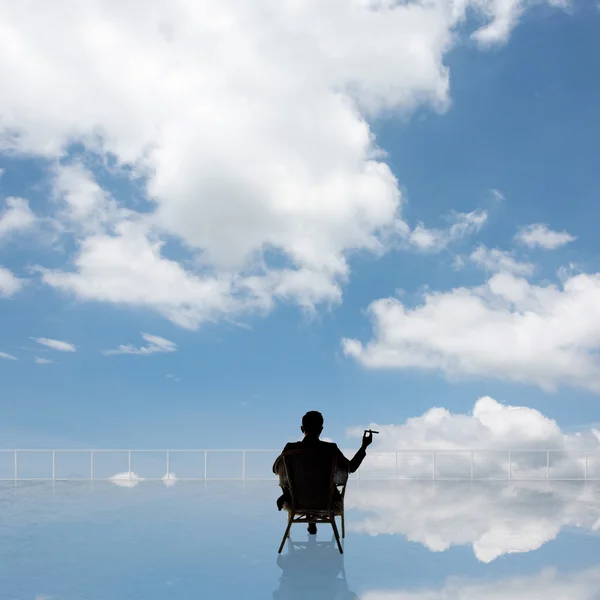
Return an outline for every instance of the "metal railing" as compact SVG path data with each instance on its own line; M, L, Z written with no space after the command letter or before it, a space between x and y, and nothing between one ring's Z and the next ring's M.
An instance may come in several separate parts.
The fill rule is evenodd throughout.
M43 449L0 450L0 481L125 481L256 481L277 480L271 469L272 461L279 454L279 450L215 450L203 449L195 450ZM559 481L600 481L600 451L589 452L552 449L496 450L405 450L389 452L370 452L360 469L351 478L358 480L410 480L531 481L536 480ZM68 470L63 457L70 455L88 455L85 468L73 476L73 466ZM142 455L155 455L154 473L146 474L140 464ZM214 464L215 456L232 456L239 455L228 469ZM249 467L249 460L261 455L269 457L265 464ZM124 455L118 465L114 462L109 468L104 459L111 455ZM190 469L201 466L201 473L189 474ZM453 457L451 464L442 464L448 457ZM35 468L32 460L34 456L38 459ZM99 469L99 464L103 459L105 464ZM186 455L187 462L181 460Z

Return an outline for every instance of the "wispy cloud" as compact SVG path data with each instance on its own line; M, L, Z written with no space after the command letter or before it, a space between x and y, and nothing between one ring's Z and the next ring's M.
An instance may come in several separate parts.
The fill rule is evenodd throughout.
M138 355L149 355L159 353L166 353L175 352L177 348L175 343L164 338L152 335L146 333L142 333L142 338L147 342L147 346L135 347L132 345L120 345L117 349L104 351L104 354L109 355L127 354Z
M493 187L490 191L492 198L495 202L503 202L505 201L505 197L503 193L499 190L494 188Z
M489 249L481 244L470 254L470 259L478 266L490 272L507 272L519 275L529 275L533 273L534 269L534 265L530 263L523 263L516 260L509 252L497 249Z
M53 361L49 359L37 357L35 357L34 360L36 364L45 365L54 363L53 362Z
M175 382L181 382L181 379L178 377L172 374L168 374L167 373L166 378L170 379Z
M427 228L422 224L418 224L409 236L409 243L413 246L422 251L430 252L443 250L451 243L466 237L481 230L488 218L488 213L484 210L478 210L468 213L458 213L453 216L454 223L447 228L443 229L431 229Z
M11 360L15 361L18 360L18 359L10 354L4 352L0 352L0 359Z
M75 352L77 347L72 344L64 341L46 338L31 338L35 341L40 344L55 350L63 352Z
M522 227L514 238L519 242L529 247L540 247L546 249L556 249L578 239L565 231L559 232L551 230L544 224L538 223Z

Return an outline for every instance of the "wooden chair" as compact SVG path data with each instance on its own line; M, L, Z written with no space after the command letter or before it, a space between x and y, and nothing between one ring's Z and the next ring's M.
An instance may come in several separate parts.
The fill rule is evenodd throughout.
M331 524L339 552L343 553L335 518L336 514L342 516L342 525L344 530L343 517L343 495L341 507L339 501L334 503L333 495L335 487L336 465L336 457L334 453L329 454L312 448L284 451L282 458L285 479L290 492L291 500L291 505L285 504L284 508L288 511L288 523L278 553L282 551L285 541L289 536L291 525L295 523L327 523ZM342 494L345 494L345 483Z

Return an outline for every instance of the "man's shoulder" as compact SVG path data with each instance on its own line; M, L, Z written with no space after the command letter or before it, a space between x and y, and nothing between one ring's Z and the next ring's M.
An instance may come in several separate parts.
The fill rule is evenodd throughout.
M321 440L319 440L315 443L313 442L309 444L302 441L292 442L287 443L283 451L297 450L309 448L314 449L321 451L334 451L338 449L337 444Z
M298 441L294 442L288 442L285 446L283 450L283 452L297 449L302 448L302 442Z

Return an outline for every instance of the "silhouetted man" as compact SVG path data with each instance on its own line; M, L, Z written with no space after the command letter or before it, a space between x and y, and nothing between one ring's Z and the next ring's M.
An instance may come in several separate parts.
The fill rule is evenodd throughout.
M359 467L366 455L366 448L372 443L372 434L366 431L363 437L361 447L352 459L348 460L341 452L335 443L326 442L319 439L323 426L324 421L321 413L317 411L309 411L303 416L301 430L304 434L303 441L287 443L282 452L309 447L315 449L323 450L324 456L329 456L333 453L336 457L336 464L338 469L347 473L354 473ZM277 506L280 511L286 503L291 503L291 497L283 469L279 470L283 465L281 454L276 460L273 466L273 472L280 476L280 485L284 491L277 501ZM334 503L343 501L336 486L334 489ZM317 531L316 523L309 523L308 532L315 535Z

